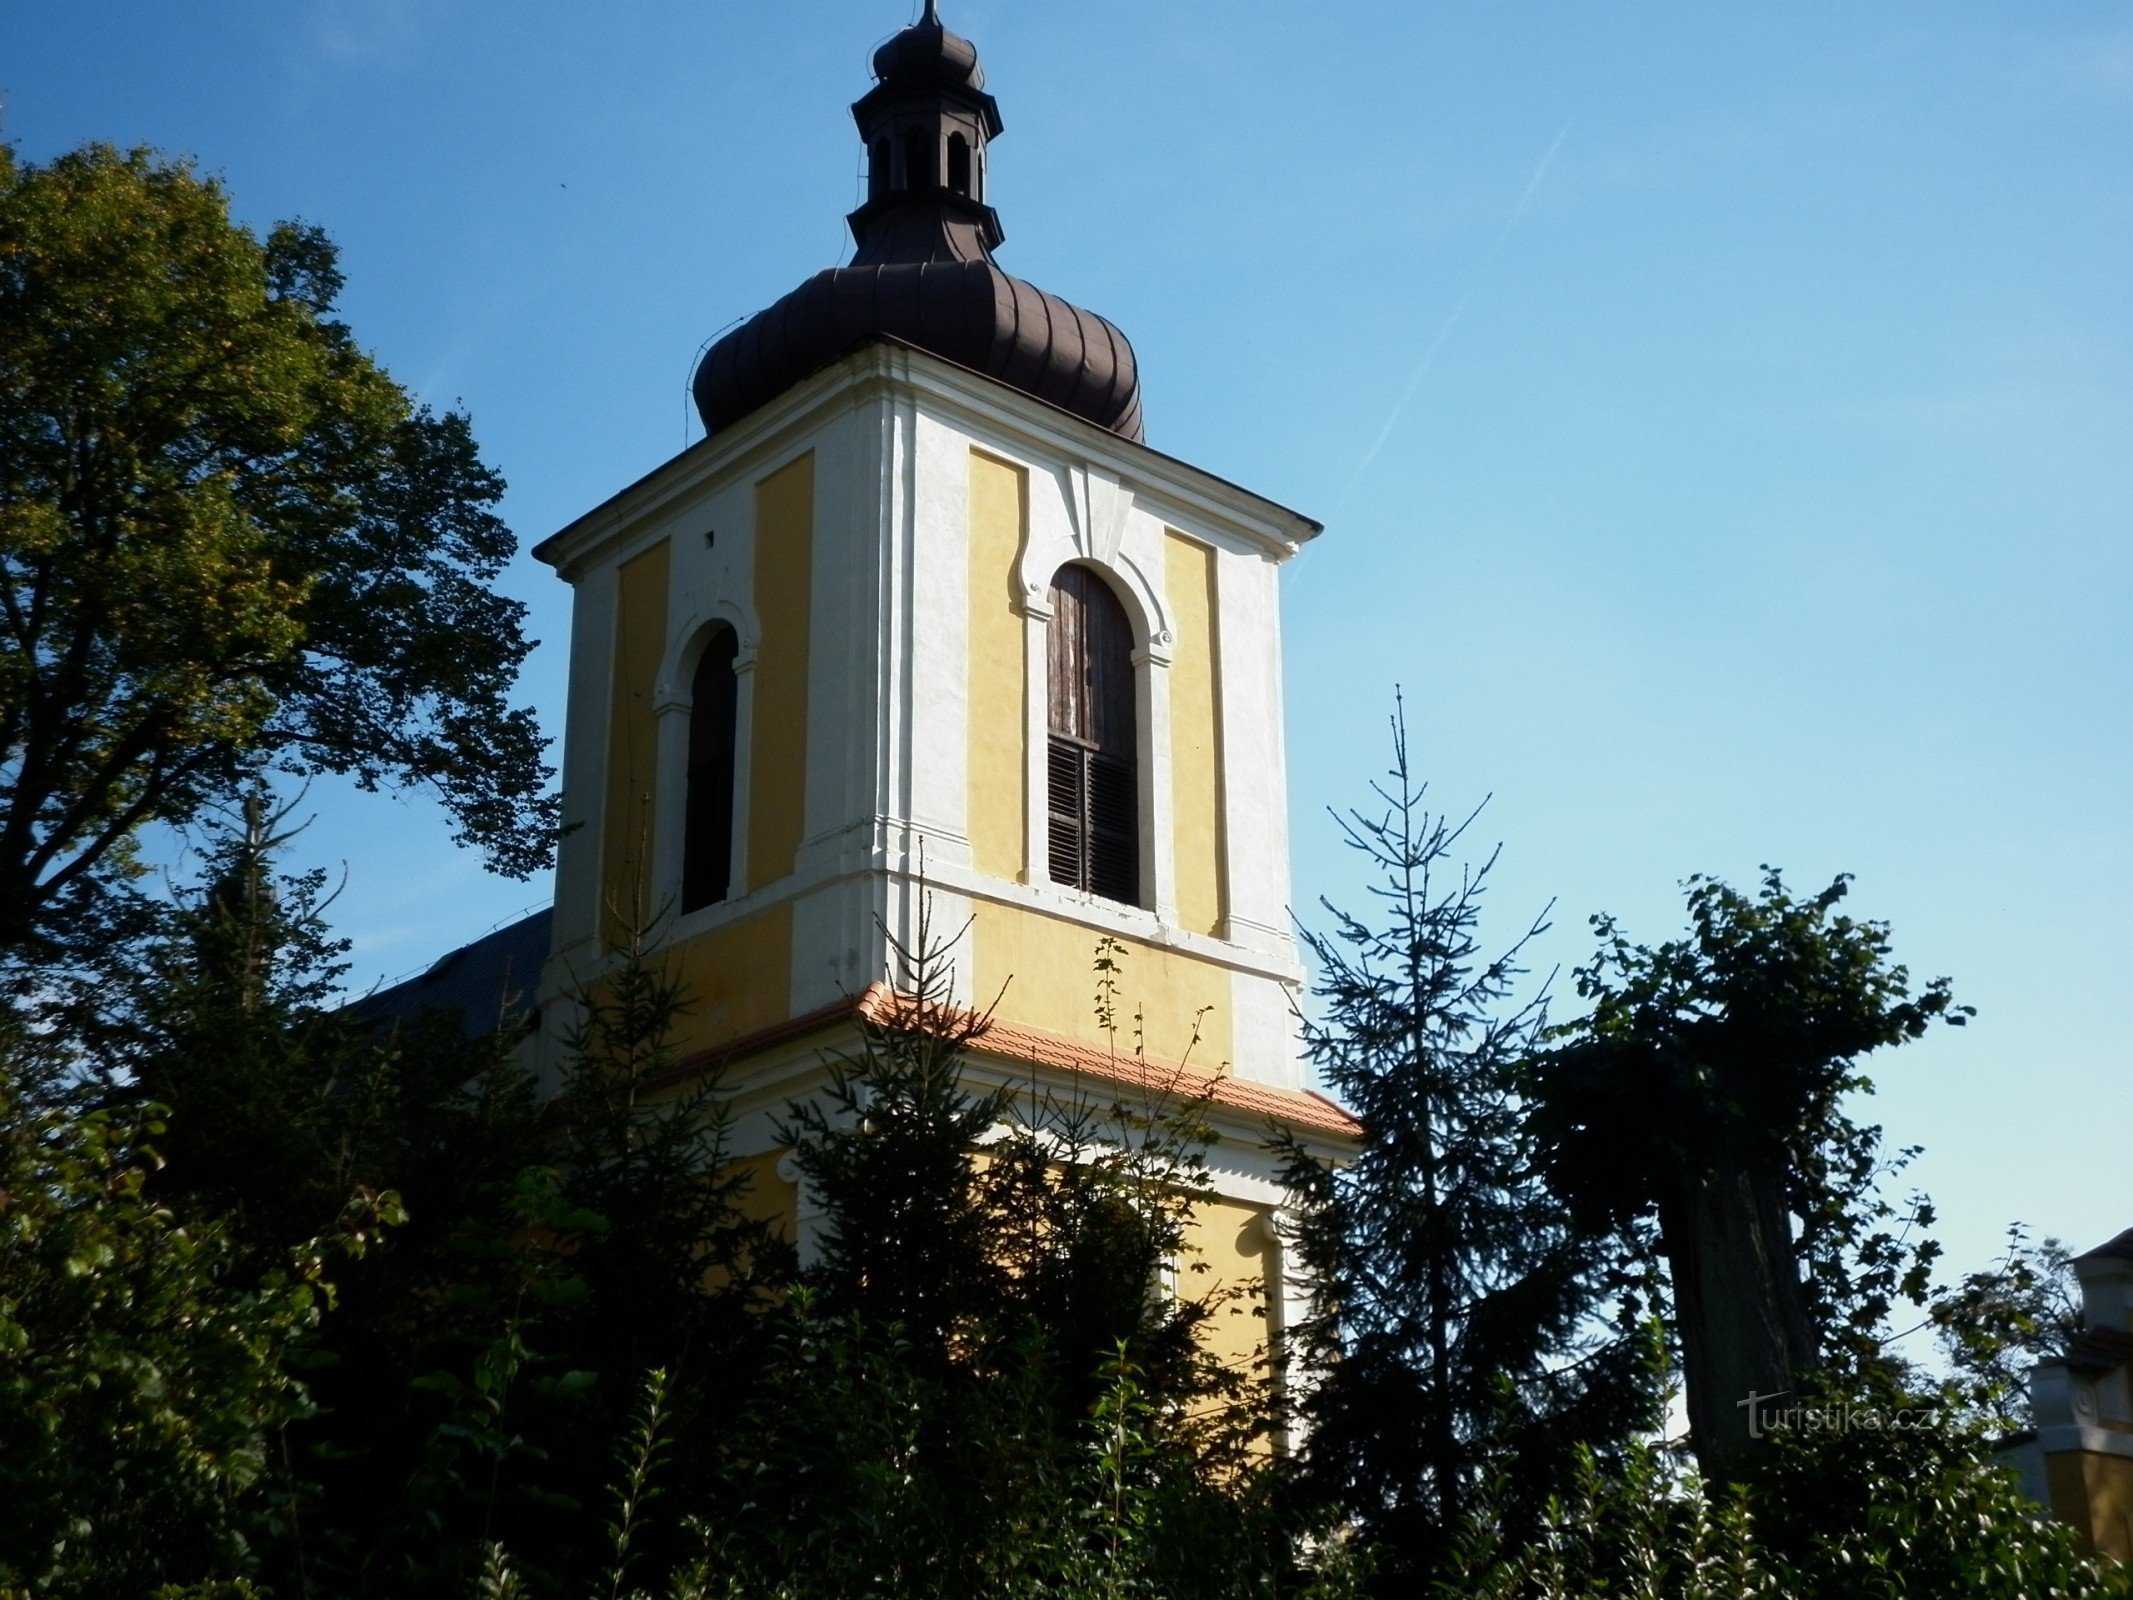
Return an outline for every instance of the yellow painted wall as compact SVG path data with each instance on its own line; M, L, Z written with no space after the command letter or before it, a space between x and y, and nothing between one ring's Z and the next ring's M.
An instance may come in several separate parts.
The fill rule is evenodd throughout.
M1208 1304L1211 1314L1201 1333L1203 1347L1233 1371L1264 1382L1269 1376L1269 1269L1272 1258L1266 1243L1262 1208L1236 1201L1217 1199L1200 1202L1190 1220L1180 1256L1176 1291L1181 1299ZM773 1150L737 1160L734 1164L749 1176L739 1210L749 1219L768 1222L787 1243L794 1241L798 1198L795 1185L778 1176L777 1168L786 1151Z
M602 857L602 925L610 948L626 941L629 926L642 927L646 920L657 736L652 701L667 628L669 544L663 541L623 563L618 573Z
M2094 1452L2076 1450L2050 1454L2045 1457L2048 1492L2055 1517L2073 1526L2087 1548L2126 1561L2133 1561L2133 1460Z
M679 1055L723 1044L743 1035L787 1020L790 1014L792 925L792 902L784 900L738 922L714 928L671 948L687 1006L671 1041Z
M1099 1026L1094 1011L1096 976L1091 968L1099 935L1094 929L1014 905L976 904L971 932L974 993L981 1004L990 1004L1007 984L997 1012L1001 1019L1040 1028L1105 1047L1112 1043ZM1146 1053L1151 1059L1174 1063L1185 1059L1197 1012L1209 1008L1199 1021L1200 1041L1190 1052L1189 1064L1206 1071L1225 1070L1232 1058L1231 978L1227 969L1172 951L1124 940L1128 950L1121 963L1117 1048L1123 1054L1133 1051L1133 1012L1138 1005L1145 1019Z
M1025 621L1015 608L1016 566L1027 530L1028 489L1025 471L974 450L970 462L968 825L975 868L988 876L1017 880L1025 869L1027 758Z
M1195 1301L1212 1297L1213 1314L1205 1329L1203 1345L1230 1370L1265 1377L1268 1336L1268 1262L1261 1208L1234 1200L1207 1200L1197 1206L1187 1230L1178 1288L1181 1298Z
M748 1182L739 1204L740 1212L750 1220L771 1223L778 1234L788 1242L794 1241L797 1206L796 1186L778 1176L776 1168L786 1152L780 1149L736 1160L731 1165L747 1174Z
M755 485L754 601L761 634L754 665L746 886L752 892L790 874L802 835L806 784L809 638L814 507L814 455L808 452Z
M1175 639L1169 680L1176 908L1180 923L1192 931L1219 935L1226 914L1224 818L1219 707L1215 687L1220 645L1215 597L1216 551L1205 545L1168 531L1166 535L1166 583L1172 611Z
M774 1150L760 1154L736 1159L727 1168L745 1177L745 1183L737 1198L736 1210L747 1220L768 1224L771 1233L789 1245L794 1242L796 1230L796 1187L779 1177L776 1170L784 1151ZM705 1286L714 1290L730 1283L730 1276L723 1267L714 1267L704 1274Z

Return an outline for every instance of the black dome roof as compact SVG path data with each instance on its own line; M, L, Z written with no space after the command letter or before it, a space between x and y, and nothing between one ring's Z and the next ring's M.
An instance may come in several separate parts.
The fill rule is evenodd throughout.
M972 45L943 28L930 0L923 20L890 39L873 57L877 84L852 110L870 150L869 199L849 219L859 247L851 265L822 271L711 346L696 370L693 393L706 430L714 435L869 338L891 337L982 373L1136 441L1144 437L1137 368L1131 345L1113 324L1003 271L990 256L1003 237L994 211L983 201L985 146L1002 128Z
M706 428L715 434L870 337L888 335L1008 384L1134 440L1144 437L1135 359L1126 338L1110 323L1003 271L988 260L857 265L822 271L713 345L698 368L693 391Z
M930 3L921 22L896 34L874 54L872 66L876 79L901 85L951 85L981 90L984 80L973 43L945 29Z

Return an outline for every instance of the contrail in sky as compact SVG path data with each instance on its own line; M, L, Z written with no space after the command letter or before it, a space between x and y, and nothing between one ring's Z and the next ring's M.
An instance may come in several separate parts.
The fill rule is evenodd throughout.
M1340 504L1344 504L1358 482L1390 437L1404 411L1416 394L1439 351L1459 321L1516 226L1526 212L1574 123L1574 118L1564 124L1540 160L1518 200L1463 293L1430 342L1407 387L1363 457L1342 494Z

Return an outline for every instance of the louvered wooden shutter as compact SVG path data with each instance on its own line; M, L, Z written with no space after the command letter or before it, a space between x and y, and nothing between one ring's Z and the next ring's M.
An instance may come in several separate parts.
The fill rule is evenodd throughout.
M1084 887L1097 895L1131 904L1139 900L1137 763L1096 751L1087 753L1087 876Z
M1052 881L1086 889L1087 817L1085 751L1071 740L1054 733L1049 739L1048 766L1049 874Z
M730 889L736 765L737 682L734 670L738 641L732 629L722 629L705 647L692 680L681 903L684 912L725 899Z
M1137 748L1131 626L1123 607L1101 578L1088 568L1069 565L1055 575L1052 592L1053 615L1048 634L1048 867L1053 881L1129 904L1139 900Z

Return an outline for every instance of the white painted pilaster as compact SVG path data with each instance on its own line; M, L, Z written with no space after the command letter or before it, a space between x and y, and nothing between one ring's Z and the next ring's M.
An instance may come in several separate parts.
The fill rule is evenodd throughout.
M567 696L563 772L564 819L567 829L558 851L554 950L589 956L598 936L606 789L619 564L606 563L580 576L573 597L571 671Z

